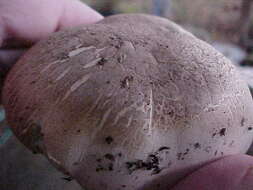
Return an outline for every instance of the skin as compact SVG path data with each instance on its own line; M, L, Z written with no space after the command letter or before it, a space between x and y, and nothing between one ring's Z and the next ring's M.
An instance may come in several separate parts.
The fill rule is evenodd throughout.
M1 0L0 3L0 47L4 49L13 41L18 44L19 49L23 49L24 49L37 41L46 37L51 33L62 29L77 26L83 24L89 24L101 20L103 17L85 5L80 3L79 1L59 0L11 0L7 1ZM226 189L234 190L239 189L245 190L252 189L253 183L253 161L252 157L244 155L235 155L233 156L228 156L204 166L191 174L174 187L173 190L202 189L208 190L215 189L219 190ZM19 50L19 52L12 50L1 50L0 55L0 64L11 63L16 61L8 59L9 52L18 56L21 55L23 51Z
M245 155L234 155L232 156L228 156L207 165L194 172L187 177L178 184L171 190L184 190L193 189L214 190L243 190L248 190L252 189L253 185L253 160L251 156Z

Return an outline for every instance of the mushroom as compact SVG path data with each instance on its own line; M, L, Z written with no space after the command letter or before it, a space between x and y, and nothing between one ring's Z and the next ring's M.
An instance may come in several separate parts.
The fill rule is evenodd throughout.
M164 18L139 14L124 14L109 17L95 24L81 27L56 33L47 39L38 43L22 57L10 72L5 82L3 93L3 100L7 113L7 119L15 134L19 140L34 152L43 153L57 168L75 178L84 188L95 190L117 189L140 190L164 190L172 186L180 179L202 165L226 155L241 153L245 153L251 144L253 133L253 104L249 89L229 60L209 45L195 37L174 23Z

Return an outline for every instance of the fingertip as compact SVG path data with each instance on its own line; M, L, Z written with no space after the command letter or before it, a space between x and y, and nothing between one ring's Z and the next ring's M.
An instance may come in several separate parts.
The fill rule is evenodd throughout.
M61 17L59 21L59 26L58 28L59 30L72 27L89 24L95 23L103 19L104 17L96 11L87 5L78 0L74 0L70 1L68 0L64 0L64 9Z
M60 29L64 29L86 24L90 24L98 21L104 18L100 14L85 4L78 0L13 0L11 1L0 1L0 43L2 43L1 41L5 41L5 38L12 38L17 39L21 41L36 42L47 37L52 33Z
M190 189L221 190L248 190L253 189L253 159L251 156L243 155L234 155L232 156L228 156L216 161L209 164L203 167L191 174L174 187L173 190L186 190Z

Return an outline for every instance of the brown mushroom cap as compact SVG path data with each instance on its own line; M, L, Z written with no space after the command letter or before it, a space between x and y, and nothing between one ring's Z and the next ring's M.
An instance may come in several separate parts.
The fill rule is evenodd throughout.
M131 190L166 189L172 185L178 180L201 165L225 155L240 153L245 153L251 143L253 134L253 103L248 87L240 78L235 68L230 61L207 44L187 32L177 25L163 18L137 14L111 16L96 24L56 33L47 39L38 43L17 63L8 76L4 86L3 98L8 120L16 136L31 150L45 154L56 166L73 176L84 188L96 190L126 189Z

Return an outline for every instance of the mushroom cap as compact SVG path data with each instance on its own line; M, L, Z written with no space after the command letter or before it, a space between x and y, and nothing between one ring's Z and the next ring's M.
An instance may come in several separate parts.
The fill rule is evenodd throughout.
M3 100L7 113L7 118L15 134L21 142L35 152L44 153L55 166L74 177L84 188L96 190L117 189L139 190L156 189L163 190L173 185L180 179L190 172L202 165L226 155L241 153L245 153L251 143L253 135L253 103L248 87L229 60L209 45L190 34L169 20L153 16L138 14L128 14L109 17L95 24L61 32L55 33L46 40L39 42L21 58L8 75L3 92Z

